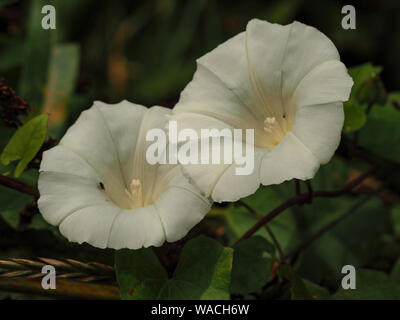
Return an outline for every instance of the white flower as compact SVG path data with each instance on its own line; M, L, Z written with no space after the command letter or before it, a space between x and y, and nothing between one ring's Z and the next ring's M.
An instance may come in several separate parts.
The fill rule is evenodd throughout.
M260 183L264 185L278 184L286 180L295 178L305 180L313 177L320 165L328 162L339 144L344 118L343 106L342 102L348 99L353 82L339 56L334 44L323 34L316 29L297 22L284 26L254 19L249 22L245 32L238 34L198 60L197 69L193 79L182 92L180 100L173 111L173 119L178 121L179 128L254 129L254 170L251 175L243 176L235 175L235 165L185 165L184 170L206 195L210 195L216 201L233 201L255 192Z
M71 241L81 243L86 242L96 247L125 248L137 249L141 247L158 246L165 241L175 241L186 235L189 230L203 218L210 208L210 201L203 197L187 180L182 174L180 166L164 165L149 165L145 158L147 145L145 138L147 130L154 128L164 128L169 109L158 107L147 108L124 101L112 106L96 101L91 109L83 112L77 121L67 132L58 145L45 153L41 164L39 182L40 199L38 203L40 211L49 223L59 226L61 233Z

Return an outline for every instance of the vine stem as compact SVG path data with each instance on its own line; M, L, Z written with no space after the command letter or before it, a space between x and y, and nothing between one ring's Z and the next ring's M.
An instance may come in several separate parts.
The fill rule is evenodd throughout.
M279 242L274 234L270 228L266 225L265 224L265 228L268 234L269 234L277 249L282 263L285 263L285 256ZM262 218L255 209L254 209L249 205L243 201L239 199L239 203L255 216L258 220L262 219Z
M26 194L31 195L38 199L39 196L39 192L37 188L31 185L25 183L16 179L0 174L0 184L7 187Z
M263 226L269 222L274 218L287 209L297 204L303 203L311 198L318 197L326 197L331 198L340 196L349 192L358 185L362 182L368 177L372 175L377 171L378 167L377 165L373 165L370 169L356 178L351 181L340 189L333 191L322 191L308 192L297 195L283 203L271 211L261 219L252 227L241 237L237 240L234 246L240 242L252 236L256 232Z

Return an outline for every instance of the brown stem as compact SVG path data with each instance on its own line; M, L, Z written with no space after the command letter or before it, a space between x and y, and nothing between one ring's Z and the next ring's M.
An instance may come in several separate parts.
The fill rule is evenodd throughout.
M351 181L342 188L338 190L334 191L318 191L310 193L308 192L300 194L288 200L277 207L271 211L246 232L242 237L238 239L234 245L250 237L262 227L282 212L291 207L297 204L302 203L310 198L310 196L315 197L327 197L331 198L340 196L349 192L363 181L368 177L376 172L378 166L374 165L367 171Z
M39 197L39 193L37 188L31 185L25 183L21 181L0 174L0 184L7 187L18 191L27 194L31 195L37 198Z
M285 256L281 247L277 239L271 229L266 225L265 224L265 228L268 233L269 234L277 249L280 257L281 262L284 263L285 261ZM263 219L261 218L263 217L259 215L257 211L243 201L239 200L239 203L249 211L259 220Z

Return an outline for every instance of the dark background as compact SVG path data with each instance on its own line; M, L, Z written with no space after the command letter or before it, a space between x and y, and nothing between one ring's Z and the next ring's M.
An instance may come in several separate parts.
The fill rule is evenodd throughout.
M276 1L217 1L213 0L175 1L170 0L124 1L69 0L65 1L46 1L55 4L57 11L57 31L46 31L52 33L53 41L58 43L73 42L78 44L81 55L75 93L87 98L81 107L85 108L95 99L111 102L127 99L140 104L172 106L176 103L180 92L191 78L195 69L195 60L235 34L244 31L248 21L254 17L286 25L295 20L314 26L331 38L337 47L345 64L349 67L369 61L384 67L382 77L389 90L400 87L400 65L397 61L400 50L400 19L396 18L400 9L400 2L395 0L367 0L355 2L357 30L343 30L341 26L341 9L348 1L327 0L323 1L290 0ZM10 5L0 11L0 71L14 87L18 85L19 71L18 60L24 60L23 43L29 33L29 7L32 1L10 1Z

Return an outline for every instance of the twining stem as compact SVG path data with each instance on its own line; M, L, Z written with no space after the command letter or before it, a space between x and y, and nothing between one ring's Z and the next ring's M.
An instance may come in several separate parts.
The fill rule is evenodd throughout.
M378 167L377 165L373 165L370 169L356 178L351 181L340 189L333 191L322 191L308 192L297 195L283 203L271 211L265 216L261 219L243 235L238 239L234 245L250 237L262 227L282 212L289 208L293 206L304 202L310 199L310 197L327 197L331 198L340 196L349 192L367 178L375 173Z
M27 194L31 195L38 199L39 196L39 192L37 188L33 186L7 176L0 174L0 184L7 187L18 191Z
M284 263L285 261L285 257L282 249L277 239L271 229L266 225L265 224L265 228L274 243L276 248L277 248L280 258L281 262ZM262 218L257 212L257 211L253 209L253 208L243 201L239 200L239 203L255 216L258 220L262 219Z

